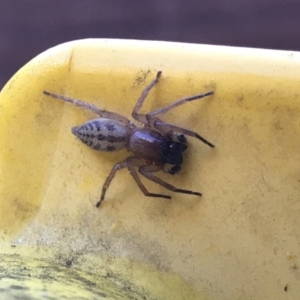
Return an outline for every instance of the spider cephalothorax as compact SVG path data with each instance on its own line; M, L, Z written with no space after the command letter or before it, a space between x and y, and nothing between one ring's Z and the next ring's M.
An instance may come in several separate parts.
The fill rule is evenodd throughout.
M201 193L177 188L167 183L152 173L162 170L172 175L176 174L181 170L182 158L182 154L187 148L185 135L191 136L197 138L212 148L215 146L193 131L171 124L162 121L158 117L174 108L187 102L206 97L213 94L213 91L181 99L160 109L151 112L145 115L138 112L149 92L158 82L162 72L160 70L153 81L145 88L137 102L135 107L132 113L132 117L143 124L142 127L137 127L128 119L120 114L100 109L94 105L78 100L44 91L43 94L69 102L77 106L88 109L101 117L87 122L80 126L72 127L72 133L78 137L83 143L96 150L112 152L126 148L133 155L116 164L112 169L103 186L101 197L95 206L99 207L105 196L106 191L108 188L117 171L123 168L128 168L128 169L145 196L165 198L170 199L170 195L151 193L145 188L138 175L136 168L138 168L138 172L147 178L172 191L176 192L201 196ZM171 165L168 169L166 164Z

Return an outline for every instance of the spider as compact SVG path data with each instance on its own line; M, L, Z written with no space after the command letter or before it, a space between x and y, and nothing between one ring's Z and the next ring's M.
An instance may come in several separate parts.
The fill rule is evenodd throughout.
M43 91L44 94L73 104L73 105L87 109L101 117L87 122L80 126L76 126L72 128L72 133L88 146L96 150L112 152L126 148L133 154L124 160L114 165L105 181L103 186L100 200L96 203L96 207L99 207L103 201L107 190L117 171L126 167L145 196L152 197L171 199L169 195L153 193L149 192L140 179L138 173L171 191L181 193L202 196L200 192L176 188L153 174L161 170L172 175L176 174L181 170L182 158L182 154L187 148L185 135L194 137L211 147L215 146L195 132L163 121L158 116L164 114L174 108L191 101L213 95L213 91L181 99L162 108L152 111L147 114L140 114L139 112L149 92L159 81L162 71L159 71L153 81L144 89L135 106L132 113L132 117L137 121L141 122L143 127L138 127L125 117L117 113L103 110L91 104L78 100L45 91ZM166 164L171 165L168 169Z

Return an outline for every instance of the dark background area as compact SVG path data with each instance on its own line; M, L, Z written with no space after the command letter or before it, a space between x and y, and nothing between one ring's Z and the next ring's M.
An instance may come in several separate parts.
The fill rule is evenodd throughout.
M0 89L16 71L32 58L48 48L67 41L92 37L97 38L114 38L173 41L222 45L291 50L300 50L300 0L194 0L99 0L95 1L85 0L73 0L69 1L57 0L0 0Z

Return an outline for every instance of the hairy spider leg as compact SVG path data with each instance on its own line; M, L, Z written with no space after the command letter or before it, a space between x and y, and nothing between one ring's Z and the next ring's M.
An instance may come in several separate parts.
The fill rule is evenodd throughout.
M206 97L215 94L213 93L215 92L211 91L206 93L200 94L193 96L184 98L164 107L151 112L146 115L146 119L156 128L161 131L166 133L172 131L172 130L189 136L194 137L200 140L207 145L211 147L215 147L214 145L195 132L175 125L168 123L164 122L155 116L159 115L164 114L172 109L181 105L188 102Z
M145 88L137 102L132 114L133 118L145 124L150 123L156 128L163 132L167 133L173 130L174 131L194 137L200 140L204 143L211 147L214 147L214 145L195 132L172 124L167 123L162 121L155 116L159 115L164 114L172 109L181 105L185 103L193 101L199 99L201 99L214 94L213 91L192 96L183 98L162 108L153 111L145 115L137 113L141 108L143 103L147 96L150 90L157 84L162 73L160 70L157 74L155 79Z
M138 186L145 196L150 197L160 198L171 199L171 196L162 194L152 193L149 192L141 181L135 168L136 166L140 166L140 160L136 159L130 157L128 160L128 169L136 182Z
M144 176L148 179L155 182L156 183L171 191L180 193L197 195L200 196L202 196L202 194L198 192L196 192L189 190L179 189L174 186L169 184L153 174L153 172L157 172L161 170L161 166L153 165L145 165L140 167L139 167L138 171Z
M99 207L104 199L105 198L105 194L109 186L117 171L127 167L127 159L124 160L114 165L104 183L102 189L101 197L99 201L96 203L96 207Z
M140 160L133 157L129 157L124 160L114 165L109 174L103 186L100 200L96 203L96 207L99 207L103 201L105 197L106 192L110 185L117 171L127 167L130 173L133 177L141 191L143 192L145 196L162 198L171 199L171 197L167 195L160 194L150 193L143 184L140 179L135 168L135 166L140 166L143 162Z
M147 116L142 114L139 114L138 112L141 108L143 104L144 101L148 95L149 91L157 84L161 76L162 72L163 71L158 71L155 79L144 89L135 106L132 113L132 117L136 120L142 123L146 124L148 123Z
M45 91L43 91L43 94L68 102L76 106L89 110L98 115L101 117L114 120L119 122L127 126L132 125L129 119L117 113L104 110L103 110L92 104L87 103L83 101L60 95L59 95Z
M209 92L196 95L188 97L186 97L168 105L164 107L153 111L149 113L148 112L148 117L152 117L158 115L164 114L172 109L188 102L206 97L214 94L214 91L209 91Z
M181 133L189 136L194 137L200 140L207 145L213 148L214 147L216 147L214 145L205 139L197 133L188 129L183 128L169 123L164 122L157 118L156 117L153 125L154 127L162 132L169 133L167 132L173 131Z

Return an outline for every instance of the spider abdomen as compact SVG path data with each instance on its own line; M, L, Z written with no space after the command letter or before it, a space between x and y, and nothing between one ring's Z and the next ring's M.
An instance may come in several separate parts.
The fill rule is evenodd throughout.
M96 150L105 151L116 151L125 148L128 141L129 133L129 128L118 122L117 121L103 118L97 118L89 121L80 126L72 127L72 133L80 139L84 143L90 147Z
M151 128L141 128L133 131L129 139L128 146L127 145L128 150L132 152L135 157L160 164L169 163L167 164L180 165L182 162L182 152L188 147L182 143L174 142L169 139L163 134Z

